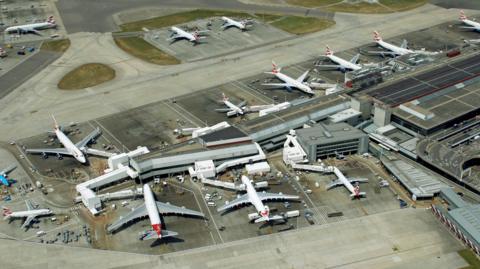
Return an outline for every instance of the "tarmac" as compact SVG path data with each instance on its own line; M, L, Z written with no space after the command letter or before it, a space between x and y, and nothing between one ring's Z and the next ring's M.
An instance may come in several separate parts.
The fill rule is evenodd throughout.
M425 6L412 11L378 16L366 16L338 15L337 24L332 28L295 39L218 58L175 66L163 67L152 65L131 57L115 46L110 34L79 33L71 35L72 46L63 56L21 86L18 90L0 100L0 110L3 116L0 121L5 130L0 135L0 139L7 140L24 137L49 128L50 122L47 118L52 112L61 121L75 121L80 122L99 117L120 112L125 110L229 82L260 73L269 69L272 58L283 66L309 60L313 56L323 54L324 48L317 45L319 41L335 45L335 50L345 50L371 41L371 32L375 29L384 30L385 38L423 28L443 22L456 19L458 13L429 5ZM60 91L55 86L62 76L80 64L93 61L108 64L116 70L116 79L96 87L77 91ZM22 100L29 109L26 111L15 105L16 100ZM407 22L419 16L418 23L412 25ZM341 41L338 38L338 32L343 32ZM405 26L401 28L394 27L399 23Z
M57 245L46 245L6 239L0 239L5 242L0 245L0 251L10 258L2 260L2 268L31 268L36 267L63 268L66 263L71 268L179 268L340 268L460 268L468 265L456 252L464 247L457 240L450 236L445 236L447 229L440 224L429 210L421 209L400 209L394 211L357 218L332 224L316 225L295 231L289 231L271 235L241 240L214 246L156 256L107 251ZM50 259L53 255L57 259Z

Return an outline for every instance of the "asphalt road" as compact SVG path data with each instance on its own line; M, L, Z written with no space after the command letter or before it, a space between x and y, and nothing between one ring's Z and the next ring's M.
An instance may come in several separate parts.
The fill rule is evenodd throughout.
M40 51L32 56L27 60L19 64L2 76L0 80L0 99L4 97L31 77L41 71L45 67L54 61L62 55L60 53L44 51Z
M480 9L480 1L476 0L431 0L430 2L439 6L446 8L455 8L474 9Z
M69 34L79 32L112 32L118 30L113 20L112 15L125 10L149 7L182 8L204 8L228 10L235 10L253 12L265 12L286 14L299 15L305 15L317 17L333 17L332 13L325 12L320 10L282 6L266 6L246 4L233 0L184 0L180 1L176 0L138 0L134 1L128 0L85 0L81 1L73 0L59 0L56 4L58 10L61 15L65 28Z

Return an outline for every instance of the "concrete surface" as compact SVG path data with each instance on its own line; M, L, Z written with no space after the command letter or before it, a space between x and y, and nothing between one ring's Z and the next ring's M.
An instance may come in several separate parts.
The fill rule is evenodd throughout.
M8 259L2 259L2 268L63 268L68 263L70 268L186 268L348 268L457 268L466 267L466 262L455 252L463 248L457 240L446 234L447 230L437 221L429 210L421 209L404 209L320 226L313 226L296 231L237 241L220 245L173 253L160 256L153 256L77 248L69 248L56 245L42 245L5 239L1 239L0 250ZM50 259L53 255L57 259Z

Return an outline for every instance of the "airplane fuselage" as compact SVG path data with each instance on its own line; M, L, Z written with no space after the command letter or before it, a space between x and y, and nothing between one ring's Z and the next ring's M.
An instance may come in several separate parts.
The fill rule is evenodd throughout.
M47 22L42 22L40 23L28 24L24 25L12 26L5 29L5 32L10 33L15 33L24 31L39 30L47 29L56 27L56 25L55 23Z
M36 209L32 210L12 212L8 214L7 218L21 218L42 216L49 215L53 213L51 210L47 209Z
M274 74L276 77L277 78L287 84L288 84L292 87L296 88L302 91L310 94L314 94L312 89L307 85L303 84L303 82L300 82L282 73L278 72L274 73Z
M143 188L145 204L150 221L151 225L153 229L157 234L159 239L160 238L162 237L161 232L161 223L159 214L158 209L156 205L155 199L151 190L151 189L148 184L145 184Z
M194 35L179 28L172 25L171 30L177 34L177 37L175 38L184 38L190 41L196 41L197 38Z
M86 163L86 158L82 151L76 146L72 142L59 128L55 128L55 133L57 137L60 142L71 155L81 163Z
M473 21L468 19L465 19L461 21L463 22L463 23L470 26L475 28L476 31L480 31L480 23L478 22Z
M222 21L223 19L226 23L231 24L228 26L233 27L231 26L236 27L240 29L243 30L246 28L246 25L240 22L234 20L227 17L222 17Z
M353 71L361 69L361 66L358 65L346 60L332 54L333 55L327 55L327 56L331 61L336 63L346 69L355 70Z
M246 188L247 194L251 203L253 204L256 209L259 215L263 217L267 217L268 219L269 214L269 210L267 206L266 207L258 196L256 191L249 178L243 175L241 179Z
M412 50L396 46L392 44L386 42L382 40L376 41L376 43L382 47L398 55L404 55L409 54L414 52Z

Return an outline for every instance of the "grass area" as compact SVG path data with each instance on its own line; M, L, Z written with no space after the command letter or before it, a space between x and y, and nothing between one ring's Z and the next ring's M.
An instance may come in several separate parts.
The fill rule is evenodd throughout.
M480 267L480 261L474 253L469 249L465 249L458 251L458 254L470 265L461 269L479 269Z
M286 0L286 4L287 3L291 5L294 5L308 7L320 7L322 6L334 4L342 2L342 0Z
M280 16L279 15L277 19L273 19L271 14L269 23L273 26L290 33L295 34L303 34L315 32L323 30L335 25L335 21L331 20L315 18L310 17L288 16Z
M380 4L370 4L365 2L361 2L356 4L344 3L340 0L286 0L287 4L309 7L325 7L326 10L334 12L362 13L388 13L395 12L404 11L416 8L426 4L429 0L379 0Z
M170 65L179 64L180 62L178 59L160 50L154 46L147 42L143 38L137 37L114 37L114 40L117 46L126 52L130 54L147 62L160 65Z
M95 86L108 81L112 80L115 76L115 70L106 65L98 63L90 63L79 66L67 74L62 78L58 84L58 88L66 90L73 90L82 89Z
M143 27L151 29L156 28L160 28L180 24L185 23L196 20L201 19L220 16L245 17L252 17L246 13L225 11L217 10L206 10L198 9L196 10L188 11L184 12L176 13L169 15L144 20L132 22L120 25L121 31L126 32L141 31Z
M52 40L43 42L40 49L43 50L58 52L64 53L70 46L70 40L68 39L60 39L58 40Z

